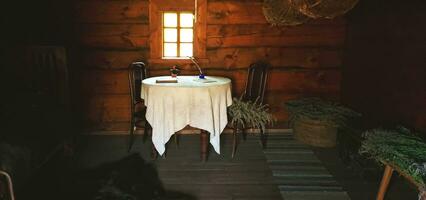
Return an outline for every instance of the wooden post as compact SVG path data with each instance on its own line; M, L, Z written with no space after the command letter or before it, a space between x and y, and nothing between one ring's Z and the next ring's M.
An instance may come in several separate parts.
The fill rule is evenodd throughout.
M387 165L386 165L382 179L380 185L376 200L383 200L388 187L390 181L394 170L391 166Z
M201 160L202 162L206 162L208 153L208 149L209 145L208 139L207 135L208 136L207 132L205 130L201 130L200 137L200 145L201 149L200 150L201 156Z

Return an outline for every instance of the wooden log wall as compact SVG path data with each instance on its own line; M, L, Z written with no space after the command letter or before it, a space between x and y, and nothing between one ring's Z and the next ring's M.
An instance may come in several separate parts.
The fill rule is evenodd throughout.
M278 126L285 123L288 117L283 104L288 100L303 96L322 96L332 98L338 98L340 93L340 69L342 65L342 49L345 38L345 20L341 18L333 20L314 20L302 26L274 28L269 25L264 18L261 7L262 0L208 0L207 31L207 56L210 62L202 66L207 75L218 75L230 77L233 82L233 95L238 97L244 89L247 67L257 60L268 60L273 66L267 88L266 102L270 104L271 109L278 122ZM81 69L81 90L82 96L81 103L84 109L85 119L93 130L127 130L129 118L129 93L126 69L129 63L136 60L149 60L149 54L149 12L147 0L74 0L74 25L76 32L76 43L79 47L79 65ZM167 75L169 66L158 64L149 64L151 76L160 75ZM196 74L195 70L189 66L182 66L184 74Z

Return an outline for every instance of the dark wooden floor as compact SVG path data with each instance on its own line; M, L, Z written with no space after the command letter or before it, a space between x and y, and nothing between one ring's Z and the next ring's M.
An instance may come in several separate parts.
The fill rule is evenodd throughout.
M166 157L155 160L151 160L150 154L150 142L143 143L142 138L138 137L134 146L131 152L140 152L146 160L151 162L156 166L161 180L167 189L178 191L193 195L200 200L229 200L233 199L248 200L278 200L282 199L278 188L274 181L272 174L258 141L255 137L248 137L247 141L243 141L239 147L235 158L231 160L231 138L229 134L222 137L222 148L220 156L211 149L207 163L201 163L199 151L200 148L198 135L180 135L178 148L172 140L169 144ZM119 136L90 136L81 147L77 156L79 165L83 168L90 167L94 167L105 162L117 160L127 155L127 137Z
M348 193L352 200L366 200L375 199L379 186L381 178L381 173L377 174L378 175L361 176L361 174L345 166L339 158L336 148L312 148L318 158L333 176L335 180L339 182ZM401 176L394 174L385 197L386 200L406 200L417 199L417 190L407 181Z
M246 142L241 142L235 159L230 159L231 147L231 136L226 134L222 136L222 152L219 156L211 148L208 161L204 163L200 163L199 144L199 135L181 135L179 149L173 142L169 144L166 158L159 158L155 161L149 156L151 146L149 142L143 143L139 136L131 152L140 152L146 160L153 163L156 167L162 182L169 189L176 190L194 195L200 200L207 199L281 199L278 186L273 180L272 173L256 137L249 137ZM349 195L352 200L361 200L374 199L381 177L367 180L363 179L349 169L345 167L339 159L335 148L327 149L311 148L327 170ZM128 136L88 136L81 139L76 157L80 167L85 168L95 167L103 163L118 160L128 155L127 150ZM402 178L395 175L389 189L386 199L395 200L416 199L416 191Z
M281 133L279 134L269 134L268 148L263 151L266 157L276 182L277 183L283 198L286 200L350 200L349 196L340 183L337 182L333 176L324 166L324 165L315 155L311 147L294 139L293 133Z

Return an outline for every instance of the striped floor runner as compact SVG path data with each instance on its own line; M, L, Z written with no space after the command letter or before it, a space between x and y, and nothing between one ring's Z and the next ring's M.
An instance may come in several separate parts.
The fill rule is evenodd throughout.
M350 200L349 196L343 189L340 184L336 182L334 178L322 164L320 160L315 156L313 151L308 146L296 141L291 133L286 133L284 134L270 134L268 138L268 147L264 151L265 155L281 194L284 200Z

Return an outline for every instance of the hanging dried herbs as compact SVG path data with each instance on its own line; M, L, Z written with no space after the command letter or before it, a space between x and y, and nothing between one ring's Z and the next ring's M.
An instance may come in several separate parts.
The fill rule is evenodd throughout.
M299 11L305 15L315 19L318 18L326 18L331 19L344 14L353 8L358 2L358 0L289 0L292 6L296 7Z

